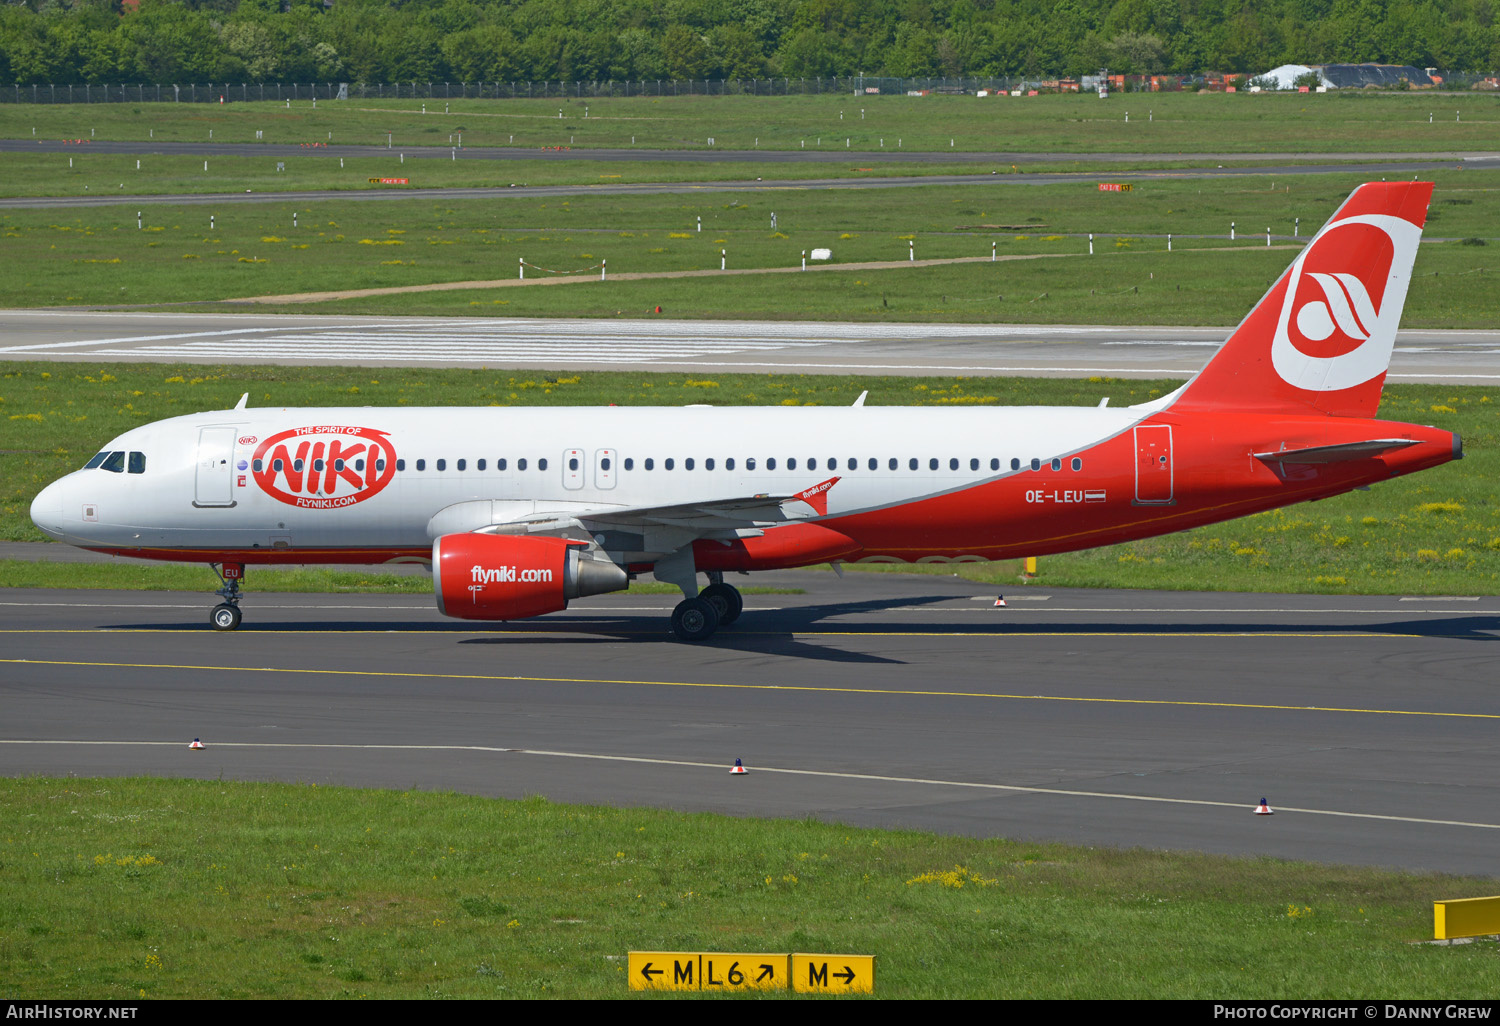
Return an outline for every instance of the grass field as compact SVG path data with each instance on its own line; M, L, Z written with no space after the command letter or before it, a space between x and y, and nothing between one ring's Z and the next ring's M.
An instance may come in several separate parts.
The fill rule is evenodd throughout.
M0 781L0 945L9 999L626 997L627 950L863 953L877 956L875 996L889 998L1492 998L1494 945L1436 947L1409 943L1431 936L1432 901L1494 893L1494 881L1249 859L970 839L800 821L765 821L428 793L189 780L23 778Z
M720 405L845 404L868 388L868 405L1095 405L1106 394L1117 405L1146 401L1176 387L1172 381L895 378L777 375L716 375L711 379L648 373L580 373L561 380L555 373L464 370L170 366L149 364L0 364L0 539L44 541L27 516L30 502L43 485L79 467L111 437L147 421L201 410L229 408L247 390L253 405L665 405L710 401ZM1050 585L1383 594L1500 594L1500 509L1493 483L1500 475L1500 402L1480 387L1398 385L1388 387L1380 414L1387 419L1430 424L1462 434L1467 455L1464 461L1359 492L1156 539L1045 558L1041 582ZM24 564L0 564L0 586L100 586L102 580L87 563L59 569L46 579ZM116 569L109 586L204 587L203 572L176 568ZM1017 565L1001 562L926 569L1004 584L1016 581Z
M41 139L376 145L437 147L464 146L802 150L881 149L954 152L1135 153L1385 152L1493 151L1500 104L1495 95L1443 93L1333 94L1117 94L1105 102L1090 94L1012 98L871 96L713 97L478 101L445 101L368 100L283 103L3 105L0 109L0 138Z
M950 186L882 191L875 202L862 190L695 195L599 196L434 203L405 201L148 207L138 231L135 207L0 212L0 226L12 263L0 279L0 306L152 304L472 280L517 280L517 261L562 272L608 263L610 274L718 269L722 249L730 268L797 267L802 251L829 246L837 263L907 259L959 257L1010 256L1047 256L1055 259L766 278L733 276L665 282L591 281L571 288L508 288L490 293L444 292L327 302L315 308L332 312L594 316L634 315L661 304L672 316L965 321L1139 323L1233 323L1292 258L1289 251L1265 250L1263 230L1271 227L1279 244L1288 244L1298 218L1302 237L1312 234L1361 178L1330 175L1215 182L1165 180L1142 183L1130 194L1101 193L1090 183L1038 187ZM1488 247L1451 241L1424 245L1403 323L1413 327L1481 327L1500 319L1495 290L1473 287L1489 264ZM1429 239L1500 239L1500 173L1452 172L1439 175ZM1035 225L1035 230L959 229L982 224ZM1088 232L1097 233L1095 257L1087 259ZM1167 254L1165 232L1176 233L1173 253Z

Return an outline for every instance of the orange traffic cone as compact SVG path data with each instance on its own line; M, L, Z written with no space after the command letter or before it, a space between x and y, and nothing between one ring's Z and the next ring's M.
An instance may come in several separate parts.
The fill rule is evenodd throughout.
M189 746L190 750L201 750L205 747L198 738L195 738Z
M1259 805L1255 811L1255 815L1272 815L1274 814L1268 805L1265 797L1262 798Z
M997 598L994 604L995 607L1006 607L1007 605L1006 601L1002 595Z
M732 775L738 775L747 773L746 769L743 765L741 760L738 757L730 771Z

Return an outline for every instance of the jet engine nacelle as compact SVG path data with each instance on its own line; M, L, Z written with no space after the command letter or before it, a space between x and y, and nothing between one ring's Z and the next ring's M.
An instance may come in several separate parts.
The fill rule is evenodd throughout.
M433 543L432 558L433 584L438 607L444 615L465 619L496 620L520 619L565 609L570 599L627 588L627 572L608 559L591 559L585 544L551 536L522 536L461 533L441 536Z

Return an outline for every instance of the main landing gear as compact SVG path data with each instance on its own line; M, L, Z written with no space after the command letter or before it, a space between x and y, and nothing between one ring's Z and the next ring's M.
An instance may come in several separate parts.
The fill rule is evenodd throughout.
M238 604L241 598L240 583L244 576L244 564L224 563L221 568L214 564L209 564L223 584L215 593L225 599L211 611L210 624L216 631L233 631L240 625L242 617Z
M674 608L671 620L671 629L679 640L689 642L705 641L720 627L730 625L739 617L743 609L743 599L738 589L724 583L720 572L710 572L709 576L711 583L696 596L686 598Z

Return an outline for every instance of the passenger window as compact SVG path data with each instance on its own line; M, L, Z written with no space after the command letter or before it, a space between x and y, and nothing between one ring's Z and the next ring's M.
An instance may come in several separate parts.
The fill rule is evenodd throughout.
M712 472L715 468L715 459L711 457L705 459L705 469Z
M666 458L664 461L664 470L670 471L675 469L675 458Z
M937 471L939 468L939 460L936 458L930 458L929 463L929 471Z
M441 459L436 460L435 469L438 471L446 471L446 459Z
M315 472L319 472L323 471L325 467L325 463L322 458L318 458L313 461L313 468Z
M336 471L341 472L345 469L345 461L342 459L336 459L334 466Z
M848 470L852 471L856 470L858 466L858 459L852 457L847 459L847 466Z
M745 469L748 471L754 471L756 463L755 458L747 458L745 462Z
M997 458L991 458L990 463L990 471L998 471L1000 468L1000 460Z
M579 460L575 457L570 457L568 467L569 471L577 471L579 468ZM459 469L463 469L461 465Z
M626 458L623 463L624 470L629 471L634 470L634 462L633 458Z
M888 466L889 470L894 471L898 470L899 462L897 458L889 458Z
M497 458L496 465L497 472L505 472L507 469L507 458Z
M878 469L878 459L871 457L868 461L868 468L870 471L874 471Z
M735 468L735 459L731 457L726 459L725 464L727 470L732 472Z
M128 463L128 472L131 474L142 474L145 472L146 458L144 453L136 451L129 452Z
M465 470L467 462L466 459L458 459L456 462L456 470L461 472Z
M364 472L366 460L362 459L359 459L355 461L354 469L358 472Z
M773 472L776 468L776 458L767 458L766 463L766 469Z
M956 458L950 458L949 463L949 467L950 471L957 471L959 468L959 460Z
M1082 458L1074 457L1071 462L1072 470L1076 472L1082 470Z
M527 470L527 458L518 458L517 463L517 469L519 472L523 472Z
M482 472L486 470L487 466L487 462L485 458L481 458L476 461L476 471Z
M254 472L259 473L263 471L263 459L256 458L258 459L253 460L252 467Z
M424 471L426 463L425 464L425 459L417 459L415 465L415 469L418 471Z
M970 458L970 471L977 471L979 468L979 460L976 458Z
M1037 458L1032 458L1030 462L1030 467L1032 471L1039 471L1041 468L1041 461Z
M600 469L604 471L609 471L611 468L611 459L607 456L601 458L600 465Z
M688 457L690 458L685 458L684 465L685 469L689 471L694 470L695 466L694 458Z
M537 462L538 470L541 471L546 471L548 468L548 460L545 458L539 458Z
M918 470L919 462L917 458L911 458L909 461L909 468L912 472Z
M1019 458L1012 458L1010 462L1010 467L1012 471L1018 471L1021 465Z
M385 468L386 464L385 460L383 458L377 460L375 464L375 468L377 472L383 472Z
M396 465L396 469L399 471L405 471L406 467L406 462L404 458L398 458ZM276 460L274 469L278 471L282 469L280 465L282 461Z
M829 457L826 465L828 470L836 470L838 465L837 458L833 457Z
M87 463L83 469L97 469L111 453L108 451L101 451L91 458Z
M1060 471L1062 466L1062 462L1060 458L1052 458L1050 466L1053 471Z
M654 469L654 458L646 458L644 461L644 470L650 471Z
M787 459L787 469L794 472L797 468L797 461L795 457ZM808 469L816 469L811 467Z
M302 472L304 468L304 461L302 458L298 458L293 461L293 470L298 473Z

